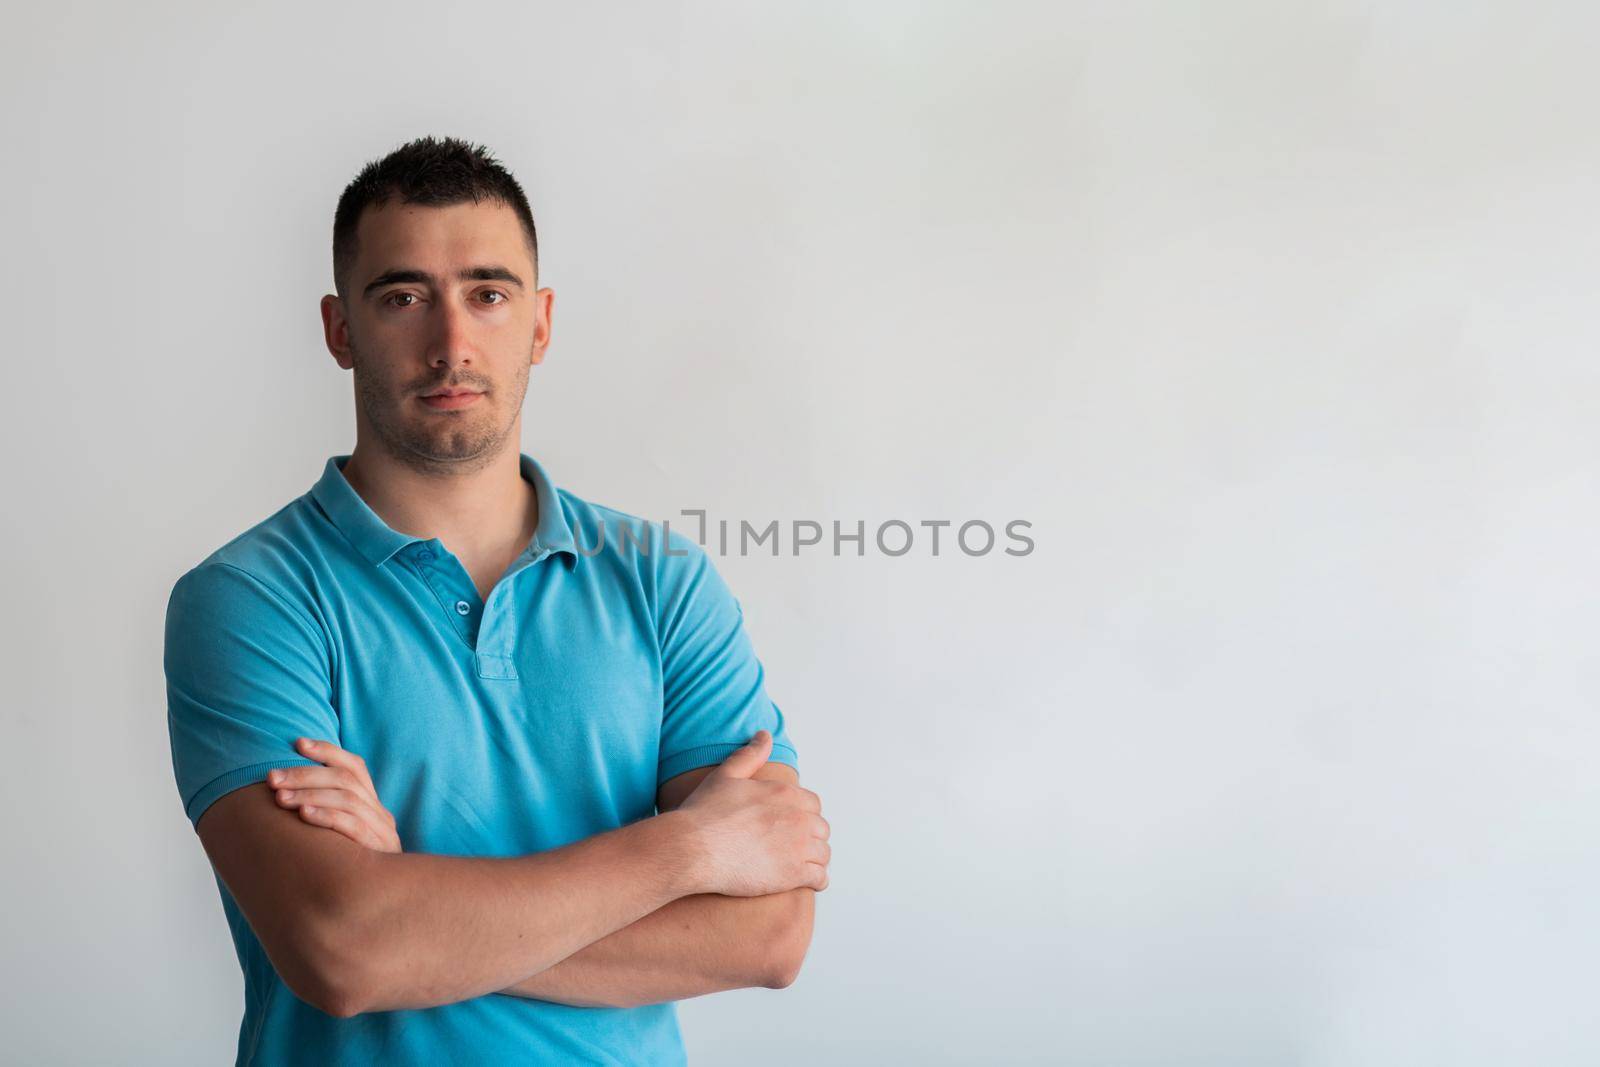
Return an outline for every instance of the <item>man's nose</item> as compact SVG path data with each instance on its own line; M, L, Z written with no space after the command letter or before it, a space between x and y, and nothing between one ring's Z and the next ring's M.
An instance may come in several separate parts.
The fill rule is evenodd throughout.
M452 299L445 299L436 305L429 357L431 366L452 366L470 362L474 355L473 324L469 310Z

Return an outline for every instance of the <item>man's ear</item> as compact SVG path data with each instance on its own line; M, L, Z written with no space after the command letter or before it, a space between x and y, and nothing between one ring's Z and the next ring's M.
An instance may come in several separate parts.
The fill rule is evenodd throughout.
M342 368L348 370L353 368L353 361L349 353L349 340L348 321L341 298L333 294L327 294L321 299L320 310L324 328L325 342L336 363Z
M530 355L530 365L538 365L543 361L551 339L554 295L553 289L538 289L535 294L535 310L536 322L532 349Z

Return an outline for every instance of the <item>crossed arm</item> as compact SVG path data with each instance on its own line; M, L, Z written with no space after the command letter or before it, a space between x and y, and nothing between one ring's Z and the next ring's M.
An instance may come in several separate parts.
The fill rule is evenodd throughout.
M797 975L811 939L816 889L802 887L761 897L733 897L716 894L696 894L680 898L580 950L554 966L508 988L503 993L579 1006L639 1006L751 986L786 988ZM664 812L676 808L713 768L708 766L686 772L663 783L658 795L658 809ZM751 776L798 782L798 773L785 763L769 762Z
M736 897L704 892L680 897L499 992L582 1007L629 1007L683 999L730 989L757 986L782 989L795 979L810 943L816 889L802 887L761 897ZM381 803L360 758L324 741L303 746L302 754L327 765L274 772L275 782L296 792L275 794L279 806L299 809L302 820L334 830L372 849L400 851L392 819ZM658 789L657 807L663 813L676 809L715 767L704 766L673 777ZM750 775L798 784L798 773L785 763L767 762ZM336 788L306 790L321 784Z

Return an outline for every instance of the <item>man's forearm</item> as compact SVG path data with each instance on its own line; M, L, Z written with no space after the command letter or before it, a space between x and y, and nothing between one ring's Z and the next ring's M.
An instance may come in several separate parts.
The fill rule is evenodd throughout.
M784 979L794 956L801 955L810 935L814 890L803 887L781 893L745 898L702 893L680 898L580 950L554 966L501 991L508 994L578 1006L630 1007L678 1000L731 989L774 985Z
M509 858L467 857L364 851L361 864L350 870L350 882L336 893L337 906L322 909L314 919L319 968L333 989L327 996L338 1014L439 1006L502 990L549 968L581 949L688 894L699 892L689 840L670 811L548 852Z

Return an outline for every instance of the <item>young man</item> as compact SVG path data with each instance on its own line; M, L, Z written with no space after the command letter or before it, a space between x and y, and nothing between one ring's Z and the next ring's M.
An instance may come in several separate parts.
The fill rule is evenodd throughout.
M789 985L809 946L815 892L826 887L829 829L816 794L799 786L795 753L744 629L740 606L694 542L555 487L541 465L519 450L524 389L550 343L553 290L538 287L535 224L519 183L479 147L425 137L366 167L341 196L334 222L335 295L321 301L327 346L356 384L356 446L330 459L311 490L211 554L176 581L167 609L165 658L173 764L182 801L213 866L246 985L237 1063L683 1063L674 1000L736 987Z

